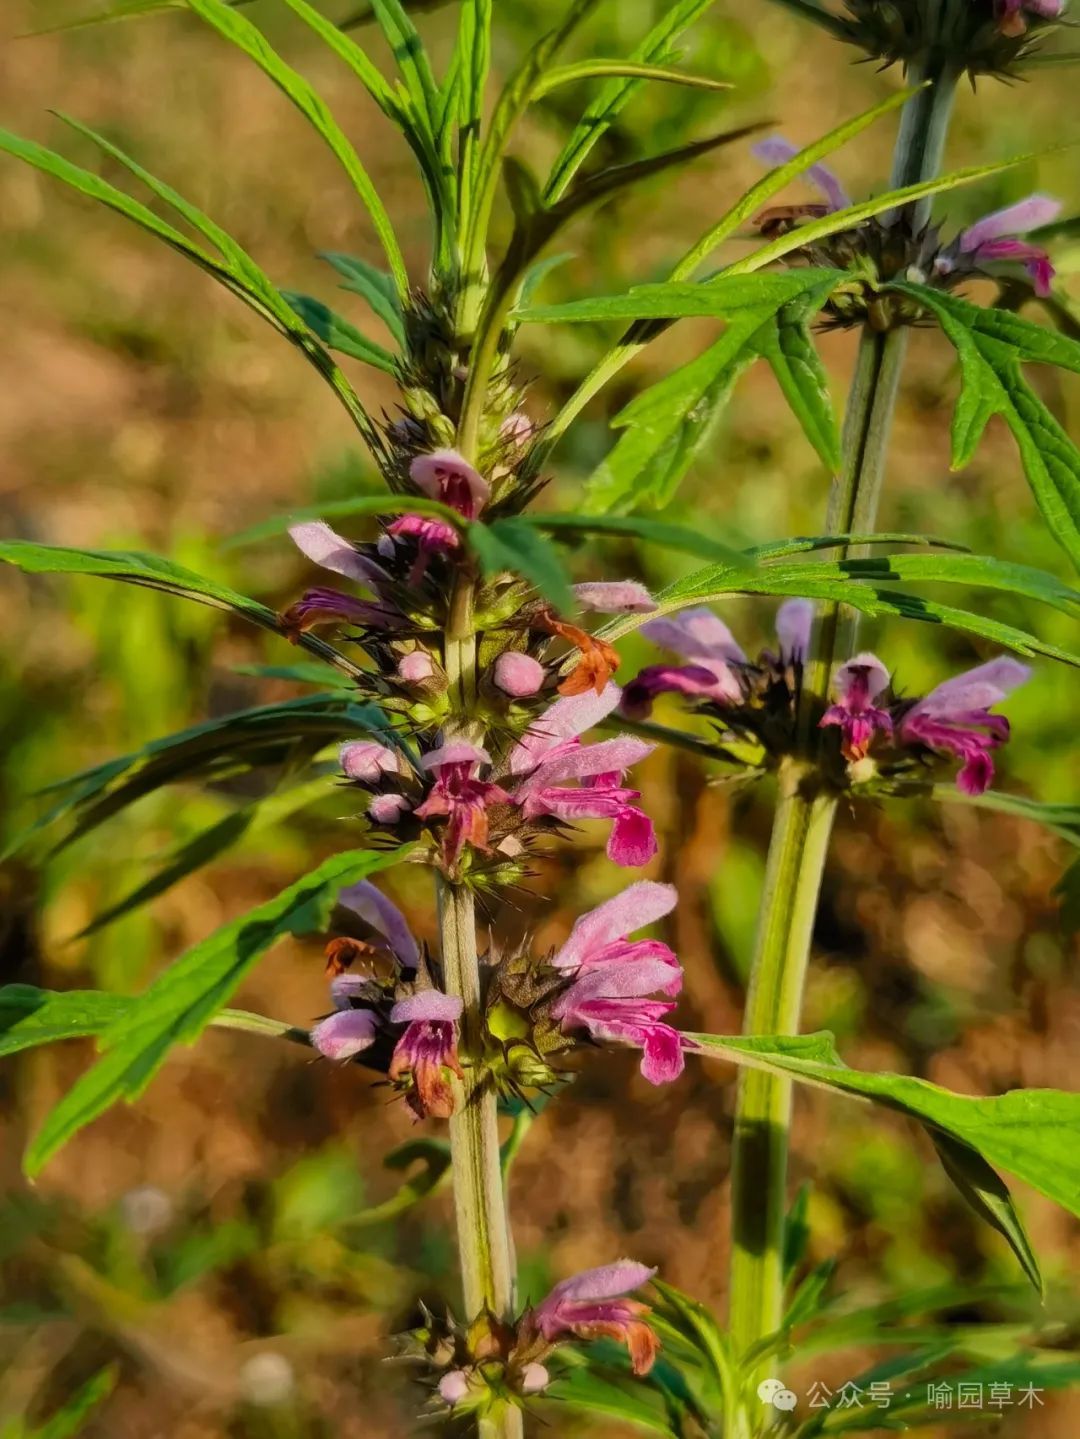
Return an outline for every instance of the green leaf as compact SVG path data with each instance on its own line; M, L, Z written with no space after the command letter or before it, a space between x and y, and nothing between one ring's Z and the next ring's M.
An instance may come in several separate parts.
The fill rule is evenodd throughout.
M127 997L93 990L54 992L23 984L9 984L0 988L0 1057L29 1048L73 1038L100 1034L128 1013L134 1001Z
M423 119L427 135L434 151L436 145L436 128L439 120L440 102L439 91L421 38L400 0L372 0L371 12L392 50L412 101L415 114Z
M398 361L392 353L366 336L348 321L334 312L320 300L297 292L283 291L284 298L310 329L331 349L367 363L393 376L398 374Z
M964 552L968 549L965 545L939 537L907 532L875 532L789 538L748 547L745 553L759 560L779 558L810 551L858 546L891 544L936 548Z
M392 276L359 258L337 252L320 252L319 257L331 265L343 279L341 288L360 295L391 332L399 348L405 349L406 339L403 311Z
M880 559L851 559L835 562L820 561L763 566L752 572L721 566L694 572L657 595L657 610L650 615L630 615L611 622L599 633L602 638L613 641L651 618L696 604L708 604L732 594L768 594L843 602L869 616L892 615L950 627L994 641L1025 656L1041 654L1072 665L1080 665L1080 656L1001 621L902 591L882 587L877 579L888 577L903 581L922 579L985 586L1022 594L1071 611L1075 603L1075 594L1050 575L980 556L958 555L894 555ZM936 561L937 565L919 565L919 561ZM958 562L973 562L963 569Z
M649 518L630 516L597 516L537 514L523 519L525 523L558 534L581 535L595 534L634 538L675 551L713 559L726 564L734 563L742 568L753 568L754 561L741 552L691 528Z
M716 135L628 163L611 166L580 180L555 204L545 207L535 182L531 181L526 189L518 188L517 202L514 206L517 224L500 273L516 279L533 259L567 223L588 208L607 200L647 179L710 153L718 148L732 144L763 128L758 123L722 132ZM523 167L517 162L507 161L504 170L508 181L523 175Z
M732 89L731 83L710 77L691 74L658 65L630 60L610 60L598 59L581 61L553 68L539 78L532 91L532 100L538 100L560 86L594 78L621 77L637 80L650 80L715 91Z
M469 547L475 555L485 576L494 576L507 571L524 577L563 614L572 613L577 606L565 568L557 550L541 535L530 521L522 517L511 517L488 524L472 523L467 533Z
M544 1403L557 1403L591 1414L603 1415L669 1439L679 1439L679 1431L672 1426L663 1398L655 1389L639 1380L612 1375L604 1375L582 1365L559 1375L543 1394Z
M397 1218L445 1186L451 1178L451 1155L449 1142L427 1137L407 1141L386 1154L383 1161L385 1167L395 1171L406 1171L419 1162L422 1167L405 1180L394 1194L377 1205L350 1215L341 1227L347 1231L375 1226Z
M772 312L811 293L826 294L844 278L844 271L804 268L787 272L747 275L722 275L704 283L664 282L633 287L623 294L590 298L553 305L532 306L515 313L517 321L539 323L571 323L690 317L732 318L743 312Z
M782 165L769 169L716 223L712 225L678 263L670 278L674 280L686 279L726 239L735 233L772 199L793 181L830 154L846 145L878 119L906 104L921 87L916 86L898 91L864 112L838 126L804 148Z
M886 211L900 208L914 201L968 185L1038 159L1036 154L1025 154L989 164L962 168L934 178L896 189L804 223L725 268L723 275L750 274L804 246L851 228Z
M587 482L587 508L602 511L647 503L659 508L667 506L697 453L708 439L739 375L758 357L766 358L810 442L831 470L840 465L839 436L828 390L828 380L807 331L808 322L818 311L835 284L830 272L825 278L808 285L798 299L739 312L731 319L723 336L698 357L637 396L611 423L627 431Z
M587 481L584 507L591 513L619 512L649 506L659 509L666 507L699 452L708 442L739 375L756 357L753 338L767 321L767 311L763 307L750 309L731 318L723 336L700 355L636 396L610 423L624 432Z
M401 297L407 297L409 290L408 274L389 217L373 184L351 143L335 120L321 97L305 79L283 61L256 26L222 0L185 0L189 7L226 39L246 53L295 105L325 141L342 165L371 217Z
M199 778L214 780L262 766L286 763L315 753L329 743L356 734L377 735L383 743L399 744L383 713L374 706L355 704L348 692L330 692L248 709L214 719L155 740L137 750L71 776L50 786L46 793L60 791L60 798L30 827L14 839L0 858L16 852L47 828L74 813L77 824L55 847L62 848L147 794L167 784Z
M461 81L458 91L458 160L460 213L463 218L470 216L474 202L478 172L485 93L491 57L492 0L463 0L460 13L458 38L455 53L460 69Z
M44 1044L103 1034L127 1018L139 1003L139 998L100 991L50 991L23 984L0 986L0 1057ZM308 1043L308 1032L269 1018L242 1010L222 1009L211 1022L216 1026L274 1037L283 1037Z
M953 469L968 464L991 416L1000 414L1013 434L1033 494L1052 534L1080 569L1080 452L1025 379L1020 366L1025 362L1047 363L1080 373L1080 343L1002 310L981 308L965 300L918 285L903 283L893 287L915 298L936 315L945 334L955 348L961 365L962 389L952 422Z
M250 803L200 831L174 849L151 876L94 917L74 938L81 939L95 933L157 897L244 839L250 839L291 817L297 810L328 797L327 775L320 774L304 783L293 784ZM90 826L86 820L79 826L78 834L86 833Z
M379 434L348 380L329 354L253 261L227 233L165 183L157 179L105 139L77 122L67 120L129 169L216 246L223 258L212 255L141 203L98 176L45 147L0 129L0 148L138 224L206 272L288 338L334 390L370 449L379 451Z
M964 1143L959 1143L951 1136L931 1131L931 1138L946 1173L970 1207L1003 1236L1016 1255L1029 1281L1040 1294L1044 1293L1044 1283L1039 1264L1021 1219L1013 1206L1007 1186L979 1153Z
M0 541L0 563L10 563L27 573L78 574L111 579L159 590L232 612L279 636L287 634L281 618L275 611L228 588L161 557L133 551L97 551L37 544L29 541ZM362 674L360 668L326 642L312 635L302 634L294 642L354 679ZM395 497L388 497L387 510L401 506ZM460 525L461 518L456 512L447 510Z
M119 1378L119 1365L110 1364L96 1373L54 1412L46 1423L28 1434L27 1439L72 1439L83 1431L92 1414L111 1394Z
M340 888L404 860L412 846L403 846L388 852L356 850L334 856L273 899L220 928L170 966L137 1001L132 1011L101 1036L102 1058L68 1091L48 1116L26 1152L26 1170L33 1176L71 1136L121 1098L131 1101L143 1092L175 1043L192 1043L221 1009L263 953L283 936L309 934L326 928Z
M792 1037L734 1038L704 1035L687 1036L705 1051L741 1064L873 1101L912 1117L927 1128L936 1144L943 1135L950 1174L962 1176L961 1192L986 1216L989 1209L1028 1273L1033 1260L1003 1186L997 1187L979 1161L1008 1171L1075 1214L1080 1214L1080 1150L1061 1144L1061 1135L1072 1133L1080 1122L1080 1095L1053 1090L1016 1090L997 1097L978 1098L955 1094L926 1081L895 1074L871 1074L847 1068L835 1051L831 1034Z
M544 201L549 204L559 201L579 168L599 140L611 127L620 113L643 83L639 78L624 74L604 85L578 122L553 165L544 190ZM678 0L664 15L628 58L632 62L649 66L670 58L672 42L711 6L714 0Z

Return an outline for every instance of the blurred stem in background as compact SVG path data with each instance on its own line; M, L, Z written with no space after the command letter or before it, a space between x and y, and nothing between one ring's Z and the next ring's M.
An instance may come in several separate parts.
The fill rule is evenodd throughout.
M782 767L747 996L744 1034L793 1034L799 1032L805 976L836 798L821 785L812 762L789 759ZM729 1327L736 1358L781 1327L783 1316L783 1253L792 1083L760 1072L742 1070L738 1086L732 1172L732 1246ZM864 326L845 418L842 471L833 479L824 533L871 533L875 529L892 421L906 346L905 328L880 332ZM895 148L891 184L896 188L934 177L939 172L959 72L944 56L930 57L911 79L931 82L905 106ZM825 605L819 612L814 644L806 666L803 700L804 748L811 755L816 747L816 727L834 663L855 650L857 616L840 605ZM757 1423L738 1411L729 1418L731 1439L756 1432ZM929 201L911 207L910 222L915 232L927 222ZM755 1374L748 1374L746 1387L754 1404ZM759 1403L753 1413L771 1412Z

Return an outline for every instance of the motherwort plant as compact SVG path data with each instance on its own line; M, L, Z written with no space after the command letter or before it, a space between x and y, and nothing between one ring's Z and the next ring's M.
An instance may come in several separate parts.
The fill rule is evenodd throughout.
M37 143L0 132L0 148L126 216L202 267L293 344L335 392L386 483L384 494L357 499L341 533L320 520L293 525L290 537L312 566L311 583L282 614L162 558L3 541L0 558L30 573L86 573L153 587L233 612L321 661L332 687L175 735L69 781L41 825L70 817L85 831L158 784L334 753L353 846L182 955L139 998L7 988L8 1050L71 1034L98 1034L101 1056L47 1117L26 1157L32 1174L86 1122L144 1089L174 1046L215 1023L290 1038L382 1076L423 1123L448 1119L462 1296L455 1316L429 1316L403 1340L437 1405L489 1439L520 1434L528 1410L557 1400L620 1414L664 1434L822 1433L829 1416L800 1417L757 1381L797 1344L797 1329L828 1321L827 1274L813 1270L791 1299L784 1286L800 1260L797 1220L787 1215L786 1164L793 1079L872 1099L921 1122L962 1194L1004 1236L1035 1283L1039 1268L998 1167L1080 1213L1076 1096L1045 1090L966 1099L916 1079L846 1069L826 1036L799 1036L802 988L832 819L839 802L948 791L935 775L954 774L960 795L985 802L1009 725L999 707L1032 670L1008 653L1077 665L1080 658L1019 628L918 594L919 582L986 587L1076 612L1078 594L1050 573L875 529L890 422L909 326L936 325L959 352L964 387L953 418L954 461L965 464L994 413L1013 430L1037 503L1068 556L1080 559L1080 455L1021 373L1029 360L1080 370L1080 344L1004 308L979 308L959 291L984 275L1046 297L1055 277L1040 231L1058 205L1038 195L954 233L930 216L932 197L990 177L1013 162L939 174L953 94L962 74L1006 76L1034 62L1053 35L1060 5L996 0L785 1L836 36L906 69L906 89L806 147L758 136L763 176L673 262L668 279L555 306L535 303L550 243L579 212L746 137L750 125L615 165L597 161L605 135L643 84L654 81L718 90L722 83L673 68L679 36L708 12L711 0L677 0L630 56L566 61L562 53L604 0L573 0L488 104L492 0L463 0L454 57L440 78L407 9L394 0L372 6L400 73L387 78L358 43L305 0L285 0L406 137L426 189L432 222L429 264L412 273L364 161L321 99L235 4L187 0L182 7L246 54L293 103L345 168L385 255L385 270L344 255L329 260L393 336L392 351L314 298L279 289L229 233L106 138L69 120L155 201L152 206ZM636 1260L613 1259L561 1282L539 1302L518 1294L503 1183L517 1140L500 1149L500 1109L522 1114L614 1045L640 1050L644 1078L661 1085L710 1055L745 1067L737 1103L730 1312L726 1328ZM657 742L682 741L754 776L775 775L778 799L742 1038L683 1033L670 1022L684 979L678 956L646 932L678 904L675 888L636 875L658 851L633 773ZM634 512L670 499L741 372L759 358L769 364L810 442L835 476L823 534L738 549ZM724 327L706 350L636 397L616 419L622 432L573 514L536 508L560 439L590 400L644 348L684 316L713 317ZM497 940L507 896L577 827L603 835L610 862L631 872L616 896L580 918L562 946L541 954L529 936ZM925 694L908 695L856 640L861 613L946 626L988 644L987 660ZM260 956L284 933L325 937L330 1012L288 1024L225 1008ZM623 331L557 414L533 411L513 346L521 325L613 321ZM589 573L573 585L551 537L619 535L693 555L707 564L656 596L625 576ZM546 176L535 176L512 152L521 119L556 88L584 80L598 88ZM893 110L901 119L891 186L853 203L824 159ZM859 328L859 358L841 434L810 332L815 323ZM371 876L403 862L428 870L440 939L430 950ZM751 660L712 607L734 594L778 596L776 644ZM339 366L334 351L390 374L398 389L393 414L373 415ZM652 705L673 693L712 724L713 741L653 726ZM904 1422L921 1418L917 1379L966 1353L946 1342L905 1367ZM619 637L638 627L664 654L620 687ZM1075 811L1010 801L1076 841ZM822 201L776 203L801 176ZM1037 1349L1029 1359L1047 1384L1067 1381ZM589 1388L590 1375L615 1371L642 1381ZM721 247L749 233L751 246L732 260Z

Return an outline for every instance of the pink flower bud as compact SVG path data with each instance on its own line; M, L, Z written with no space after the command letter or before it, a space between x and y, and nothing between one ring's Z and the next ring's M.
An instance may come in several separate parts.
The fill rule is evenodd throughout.
M397 669L398 676L403 681L410 684L419 684L431 678L434 673L434 663L426 650L418 649L406 655L400 660Z
M340 750L340 762L345 775L350 779L366 783L378 783L385 774L398 774L400 766L396 752L376 742L361 741L345 744Z
M411 808L405 797L399 794L390 793L373 796L367 810L368 817L375 823L382 825L396 824Z
M545 679L545 668L531 656L517 651L506 651L495 660L492 673L493 681L498 688L511 697L520 698L536 694L541 688Z

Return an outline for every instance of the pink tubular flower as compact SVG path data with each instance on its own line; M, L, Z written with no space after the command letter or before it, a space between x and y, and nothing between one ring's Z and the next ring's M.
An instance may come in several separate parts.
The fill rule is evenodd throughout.
M1044 297L1048 295L1055 272L1048 254L1042 247L1018 238L1029 231L1051 223L1062 210L1060 202L1048 196L1035 194L1015 204L987 215L963 232L959 238L959 251L980 264L996 261L1017 261L1023 264L1033 283L1036 294Z
M390 578L383 568L362 555L345 539L324 522L316 521L293 525L288 532L292 540L307 558L324 568L363 584L375 591Z
M623 614L652 612L658 608L657 603L647 589L638 582L629 580L612 582L589 582L573 585L573 592L583 609L603 613Z
M497 657L492 670L492 679L496 687L511 698L523 698L536 694L543 686L547 674L541 664L531 656L519 651L507 650Z
M450 1118L454 1108L453 1094L446 1070L462 1078L463 1074L457 1053L457 1028L463 1005L460 997L447 995L437 990L424 990L395 1004L389 1017L393 1023L404 1023L406 1027L394 1050L388 1077L394 1082L411 1080L407 1101L418 1117Z
M826 201L828 213L850 207L851 201L838 178L828 167L822 164L814 164L805 171L806 178L815 185ZM774 135L754 145L752 152L758 159L775 168L787 163L799 152L799 148L782 136Z
M469 520L475 519L489 498L490 490L487 483L471 464L454 450L447 449L415 457L410 464L410 477L419 490L429 497L448 505Z
M655 664L640 671L624 692L623 712L634 719L647 717L656 698L662 693L676 693L726 706L737 705L746 698L744 680L753 667L725 624L707 607L697 607L644 624L641 632L660 646L673 650L689 662L684 665ZM794 598L781 606L776 616L780 666L801 665L808 648L813 609L809 601ZM762 662L775 663L773 656L765 655Z
M919 745L936 752L954 755L964 761L957 777L957 786L962 792L975 796L984 793L992 781L994 770L990 752L1005 743L1010 733L1008 721L1002 716L990 713L990 706L1000 702L1015 688L1030 677L1030 669L1012 658L1002 656L942 683L905 713L899 724L899 737L902 743Z
M414 812L418 818L427 819L444 816L448 821L442 843L444 860L451 868L455 865L466 843L485 851L488 846L488 809L492 804L511 802L511 796L499 786L476 777L479 766L490 764L490 757L484 749L465 742L451 742L425 756L421 762L424 769L434 771L437 779L424 801Z
M378 1016L368 1007L352 1007L352 997L365 982L357 976L339 975L331 981L331 995L336 1012L316 1024L311 1030L310 1039L313 1046L323 1056L332 1060L347 1060L369 1048L376 1040L380 1026Z
M826 712L820 721L820 727L839 726L842 732L841 751L851 763L864 759L876 732L892 735L893 721L888 711L875 706L873 702L889 685L890 677L886 668L873 654L863 653L838 666L833 675L832 688L838 700Z
M318 624L337 621L376 628L387 628L393 621L393 614L380 605L360 600L328 587L316 587L304 591L299 600L292 604L282 617L287 634L293 636L305 632Z
M338 896L338 903L351 910L385 938L392 952L406 970L416 970L419 962L419 950L403 912L371 882L364 880L342 890Z
M400 770L400 759L395 751L379 743L371 741L348 742L340 748L340 761L343 772L350 779L377 785L386 774L397 775Z
M1003 34L1014 38L1022 36L1026 31L1025 12L1047 20L1059 17L1065 10L1065 0L998 0L997 8L999 28Z
M553 956L554 967L574 975L572 984L556 999L551 1012L565 1030L586 1029L593 1037L643 1049L641 1072L648 1081L657 1085L677 1078L684 1068L683 1039L677 1031L660 1021L675 1004L646 998L652 994L678 995L684 979L679 961L669 947L659 941L627 939L629 933L655 921L672 910L677 898L675 887L646 881L637 883L578 920L565 945Z
M610 682L599 695L590 690L557 700L525 735L510 755L510 773L521 778L512 797L528 820L548 815L567 822L585 819L605 819L613 822L606 853L617 865L634 866L644 865L656 853L657 843L650 819L631 802L641 797L638 791L621 787L621 777L655 747L626 734L591 746L582 745L579 736L617 708L621 692ZM582 783L565 787L563 781L574 779Z
M603 1337L625 1343L630 1355L633 1372L639 1376L649 1373L660 1347L658 1339L645 1320L649 1307L626 1296L649 1281L657 1271L628 1260L621 1261L583 1272L556 1285L540 1304L526 1311L521 1324L522 1333L536 1336L551 1345L569 1336L588 1341Z

